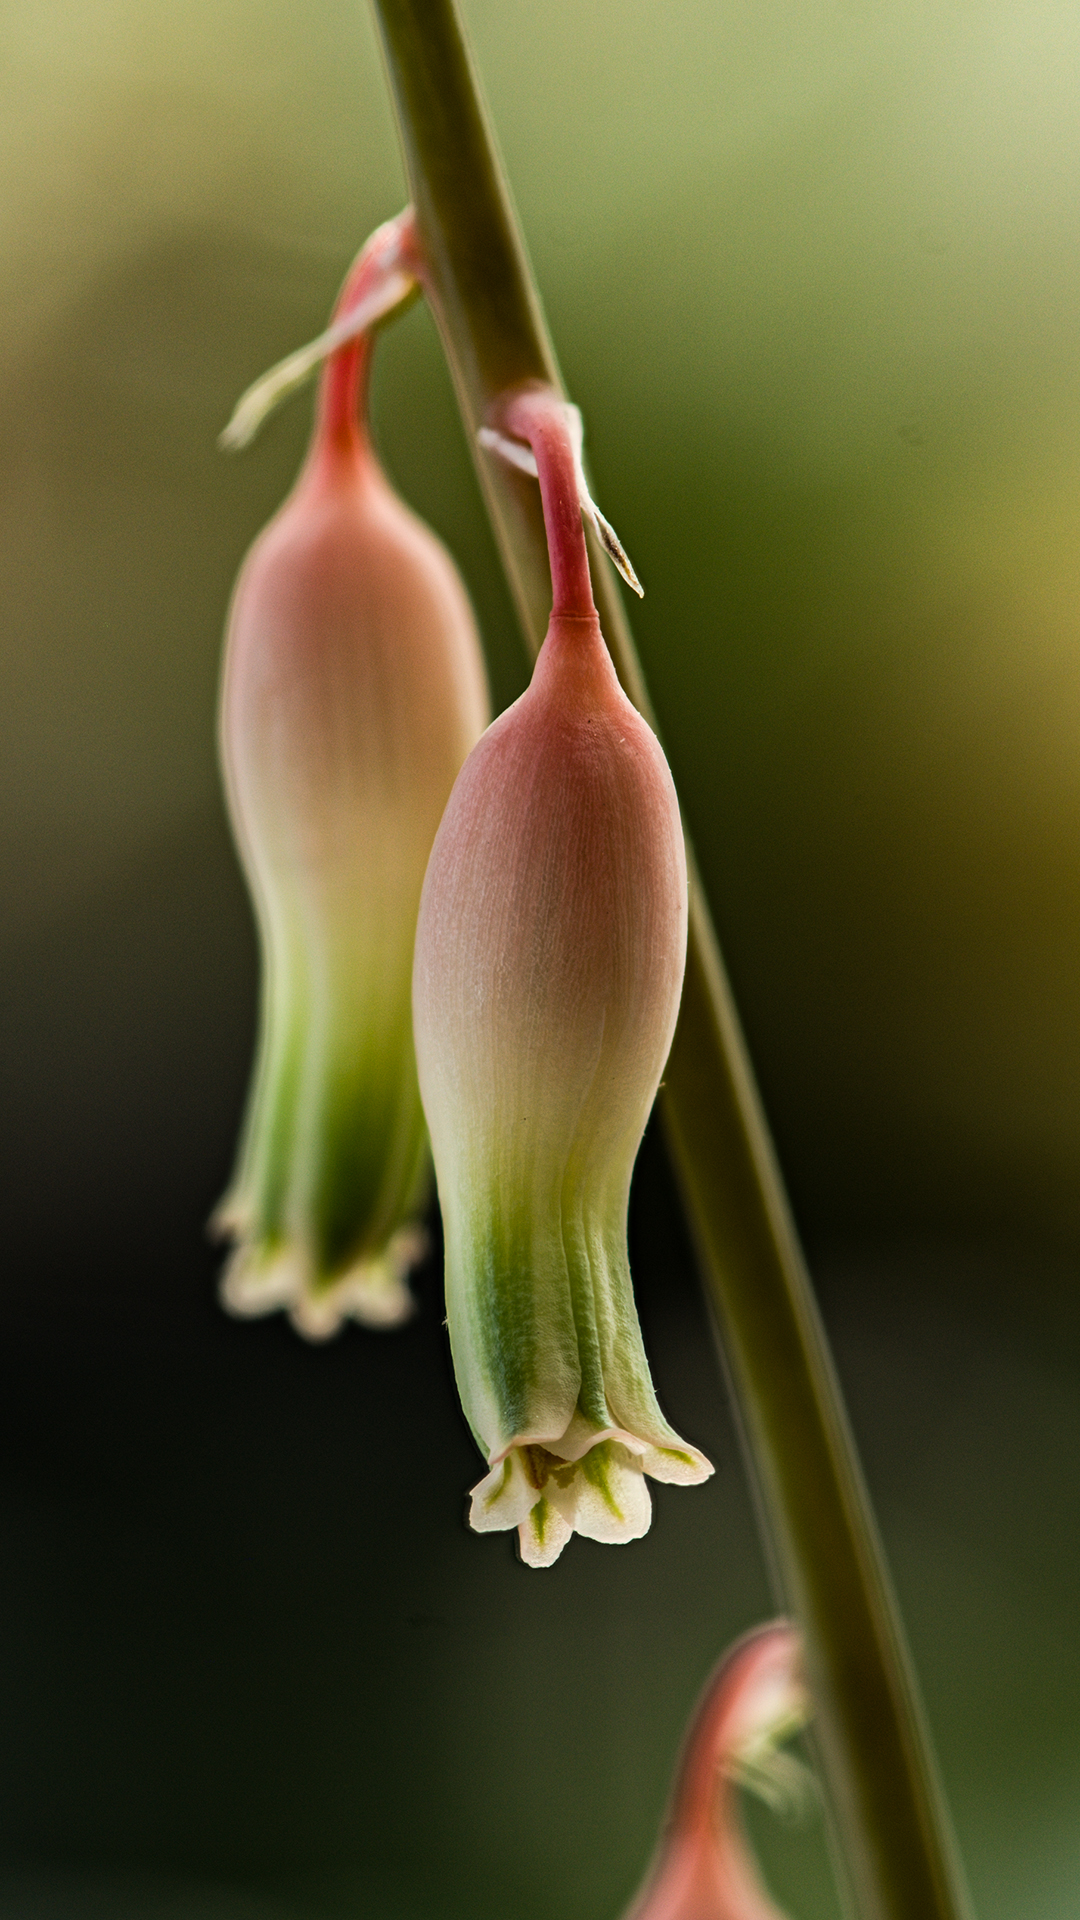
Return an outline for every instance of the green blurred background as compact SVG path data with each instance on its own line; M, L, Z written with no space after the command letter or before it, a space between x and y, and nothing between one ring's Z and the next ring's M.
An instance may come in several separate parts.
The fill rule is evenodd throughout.
M577 1541L551 1574L520 1569L507 1541L466 1535L461 1500L479 1469L448 1378L436 1263L421 1278L424 1312L406 1332L307 1349L280 1324L235 1327L217 1311L203 1223L226 1180L252 1044L256 966L250 919L222 818L213 746L222 613L240 556L296 471L310 410L298 400L236 461L214 450L235 396L263 367L318 330L358 241L404 199L394 134L363 0L6 0L0 15L0 822L4 1225L0 1512L0 1920L616 1920L650 1856L682 1723L719 1648L772 1607L730 1420L660 1146L646 1143L631 1223L644 1320L666 1409L720 1468L704 1491L659 1490L652 1535L620 1553ZM586 411L597 491L648 588L634 622L838 1356L914 1646L980 1920L1070 1920L1080 1909L1080 596L1080 13L1062 0L757 0L471 0L466 13L569 386ZM386 462L403 491L452 544L475 592L500 705L522 686L524 664L430 319L418 308L379 347L374 409ZM774 1885L797 1920L835 1913L820 1825L789 1831L758 1818Z

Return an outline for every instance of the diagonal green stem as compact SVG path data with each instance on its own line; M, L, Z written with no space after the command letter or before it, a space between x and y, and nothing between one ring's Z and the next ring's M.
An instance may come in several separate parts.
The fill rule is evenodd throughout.
M679 1026L666 1074L663 1117L710 1299L718 1317L766 1526L789 1606L802 1628L817 1713L817 1734L835 1825L860 1920L959 1920L966 1905L895 1603L832 1362L796 1237L702 889L693 876L689 957ZM483 111L453 0L374 0L428 271L427 288L449 359L470 439L508 385L559 377L507 189ZM535 652L547 627L551 590L540 497L534 482L479 454L481 479L527 638ZM643 712L649 707L613 573L590 541L600 619L624 685Z

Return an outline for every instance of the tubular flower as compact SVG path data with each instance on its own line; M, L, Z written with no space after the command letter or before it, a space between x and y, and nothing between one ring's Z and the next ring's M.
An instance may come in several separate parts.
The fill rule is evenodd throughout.
M744 1785L778 1809L800 1803L812 1781L801 1762L779 1750L778 1743L801 1728L810 1716L809 1698L799 1673L799 1638L789 1625L780 1621L749 1634L729 1651L707 1686L689 1734L661 1842L643 1888L624 1920L784 1920L759 1878L740 1818L736 1788Z
M323 370L313 443L293 492L247 555L235 590L227 631L220 738L230 816L257 913L263 961L260 1042L238 1168L215 1224L237 1242L221 1283L224 1304L241 1315L286 1307L299 1331L313 1338L331 1334L348 1314L373 1326L397 1323L412 1309L405 1276L425 1245L418 1221L428 1183L426 1136L416 1079L410 1012L412 946L424 867L454 778L488 717L484 674L473 618L456 570L442 546L391 491L356 413L363 398L370 342L361 336L338 348ZM390 272L403 279L401 257L409 229L405 219L375 236L346 283L337 315L378 311Z
M457 780L428 865L417 932L413 1013L420 1080L433 1146L446 1241L446 1296L453 1361L464 1410L490 1470L473 1492L470 1519L476 1530L518 1528L521 1557L534 1567L551 1564L574 1531L598 1540L626 1541L646 1532L652 1513L644 1476L691 1484L711 1474L709 1462L672 1431L657 1403L639 1329L627 1260L626 1225L630 1175L675 1028L685 955L687 892L684 846L675 792L661 747L618 684L593 606L578 498L569 408L543 390L516 395L504 423L534 443L544 501L556 594L551 623L528 690L484 735Z

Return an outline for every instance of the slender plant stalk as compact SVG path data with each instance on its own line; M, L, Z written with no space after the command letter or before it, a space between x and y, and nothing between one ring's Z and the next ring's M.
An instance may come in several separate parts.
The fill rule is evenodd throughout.
M794 1229L700 881L692 873L689 956L679 1025L665 1077L662 1116L710 1298L717 1316L773 1556L789 1607L802 1629L817 1718L817 1740L839 1842L860 1920L960 1920L966 1904L896 1607L834 1369ZM472 444L498 395L517 381L560 378L521 238L452 0L373 0L427 264L427 286ZM528 643L535 653L547 627L551 587L539 489L500 461L477 454L481 479ZM612 570L591 541L594 581L603 628L624 686L639 709L649 714L644 686Z

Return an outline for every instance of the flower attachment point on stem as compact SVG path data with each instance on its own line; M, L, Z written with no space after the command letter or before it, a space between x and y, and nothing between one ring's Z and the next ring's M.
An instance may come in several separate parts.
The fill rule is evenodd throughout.
M551 561L554 609L529 689L482 737L456 783L429 862L418 925L414 974L414 1022L421 1087L434 1151L445 1233L447 1309L454 1365L464 1410L490 1469L472 1495L470 1520L477 1531L517 1528L521 1557L532 1566L550 1566L574 1531L599 1541L629 1541L647 1531L652 1511L645 1476L692 1485L713 1472L708 1460L673 1431L658 1406L638 1323L627 1258L626 1223L631 1172L675 1028L685 955L687 888L684 842L673 782L658 741L619 687L593 602L579 497L580 441L573 411L549 389L529 387L505 396L495 428L530 445L540 481Z
M801 1729L810 1718L810 1699L801 1675L800 1640L791 1625L781 1620L753 1631L731 1648L710 1679L692 1721L660 1843L644 1886L624 1920L784 1920L761 1883L741 1821L736 1788L745 1786L778 1811L800 1810L814 1790L813 1777L800 1761L781 1750L780 1743Z
M581 511L596 533L601 544L623 579L640 598L645 591L616 532L597 507L589 492L583 465L583 431L580 410L571 404L563 402L573 450L578 499ZM518 470L533 478L538 478L537 458L528 444L489 427L482 427L477 434L477 442L484 450L496 455Z
M220 1286L225 1307L244 1316L285 1308L301 1334L324 1339L349 1316L372 1326L393 1325L412 1311L406 1275L427 1244L420 1222L430 1182L412 1039L410 989L416 915L427 857L456 774L487 720L486 676L464 587L446 551L390 489L371 448L362 414L371 340L340 335L395 287L411 215L375 234L347 279L328 338L339 341L324 366L312 443L294 490L244 560L230 610L222 691L221 753L232 825L257 910L263 966L259 1054L237 1172L213 1224L236 1243Z

